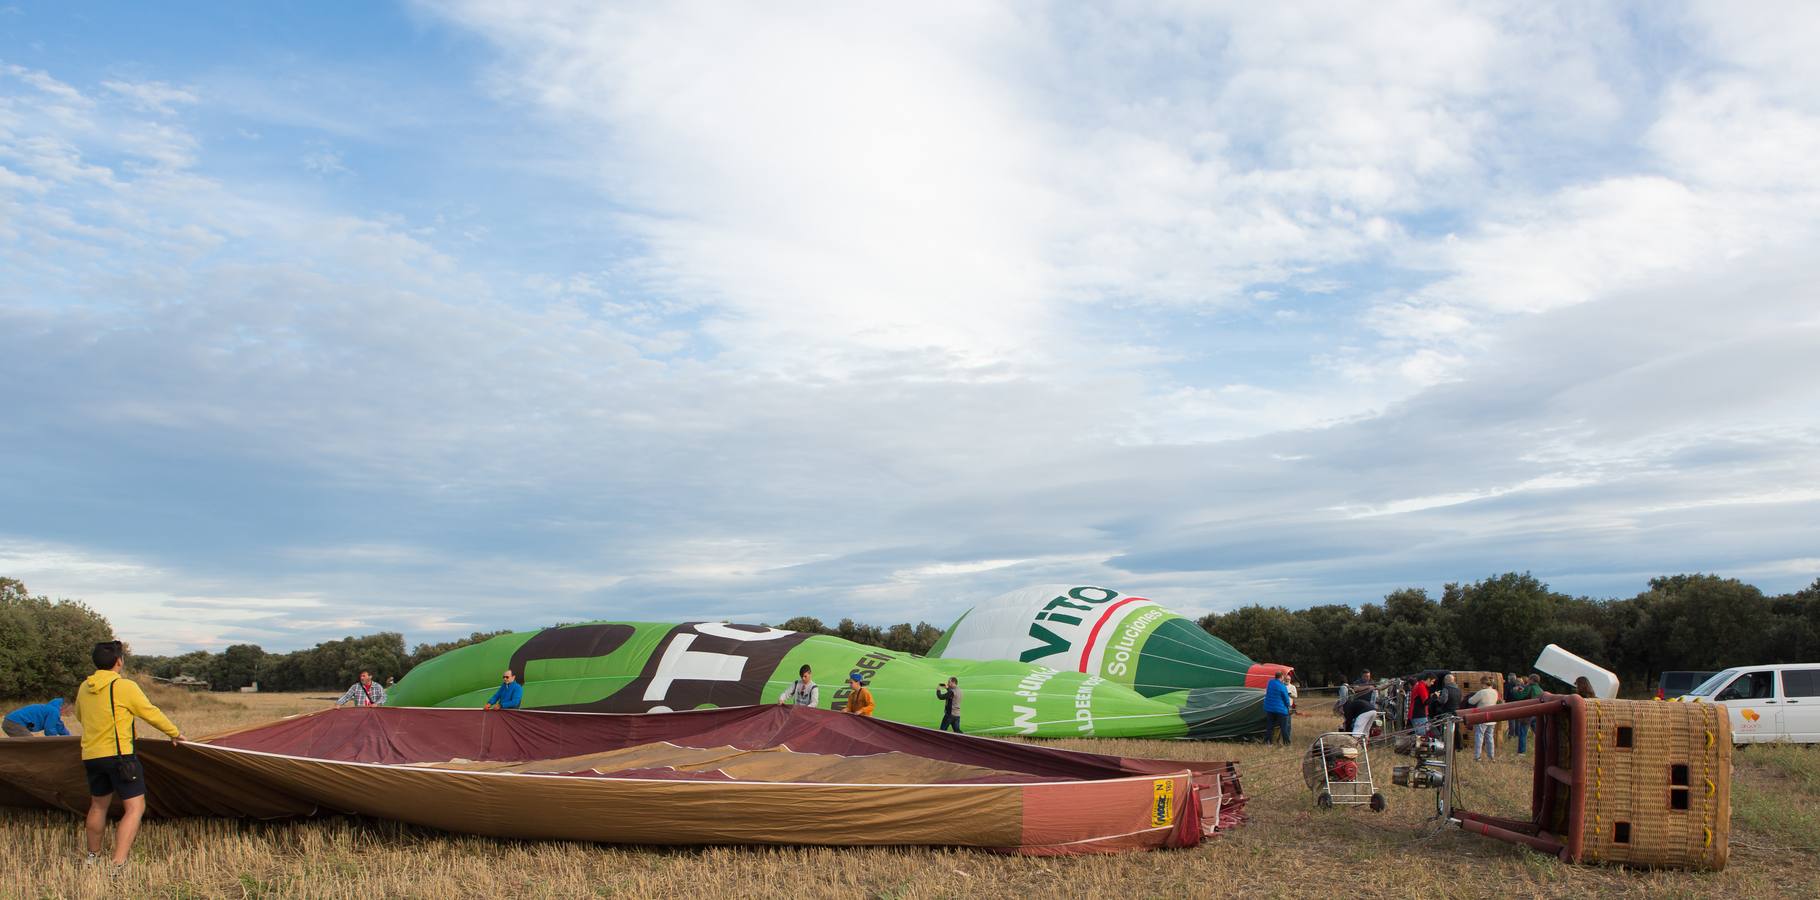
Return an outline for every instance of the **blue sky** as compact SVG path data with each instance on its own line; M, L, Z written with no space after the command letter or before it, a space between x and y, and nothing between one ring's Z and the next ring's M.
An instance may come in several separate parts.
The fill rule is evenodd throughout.
M1655 574L1714 570L1781 592L1820 576L1820 181L1820 76L1813 5L1389 3L1347 12L1324 4L967 4L918 5L537 4L11 5L0 8L0 509L0 570L42 593L87 599L145 651L252 641L277 650L387 627L417 639L586 618L951 620L972 602L1031 582L1099 582L1197 613L1255 603L1371 602L1387 591L1528 569L1566 592L1629 596Z

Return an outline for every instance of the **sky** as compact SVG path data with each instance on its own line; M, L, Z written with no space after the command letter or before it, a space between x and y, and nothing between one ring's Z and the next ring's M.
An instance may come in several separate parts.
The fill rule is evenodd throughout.
M277 651L384 629L415 642L584 619L950 621L974 603L1029 583L1090 583L1147 595L1184 612L1378 601L1386 592L1526 571L1572 595L1634 596L1656 575L1712 571L1781 593L1820 575L1820 4L1326 3L476 3L10 4L0 13L0 574L95 607L139 650L161 652L252 642Z

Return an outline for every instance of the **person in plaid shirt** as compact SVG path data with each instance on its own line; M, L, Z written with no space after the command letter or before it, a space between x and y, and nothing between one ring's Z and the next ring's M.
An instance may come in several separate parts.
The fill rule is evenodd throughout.
M362 670L359 674L359 680L348 689L336 703L336 708L351 702L358 706L376 706L385 704L386 694L384 686L373 681L370 671Z

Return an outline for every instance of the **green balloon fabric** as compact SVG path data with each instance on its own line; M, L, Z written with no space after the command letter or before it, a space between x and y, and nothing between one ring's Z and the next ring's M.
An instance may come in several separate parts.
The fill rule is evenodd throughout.
M1010 660L1047 665L1118 683L1147 698L1180 702L1191 736L1231 737L1263 732L1262 688L1284 666L1257 663L1188 619L1149 599L1098 586L1051 584L1013 590L968 610L950 627L932 651L932 656Z
M962 690L961 724L966 733L1047 737L1228 737L1257 731L1257 691L1239 687L1189 687L1159 691L1167 670L1145 668L1139 659L1131 680L1068 669L1047 660L923 658L820 635L720 622L594 622L504 635L446 653L413 669L388 695L388 706L478 707L486 703L509 667L522 679L524 708L608 712L656 712L777 702L805 664L811 667L823 708L846 709L849 674L857 672L874 698L876 716L915 725L937 727L945 706L934 692L954 676ZM1163 641L1186 639L1171 633Z

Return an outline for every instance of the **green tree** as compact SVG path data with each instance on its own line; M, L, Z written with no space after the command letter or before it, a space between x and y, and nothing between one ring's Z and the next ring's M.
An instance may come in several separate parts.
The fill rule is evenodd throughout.
M1296 613L1300 625L1298 632L1306 642L1306 652L1297 671L1307 685L1339 684L1366 663L1368 648L1347 641L1349 631L1356 622L1359 614L1351 607L1340 603L1314 606Z
M1385 596L1385 612L1379 663L1373 664L1374 671L1384 674L1408 674L1430 668L1459 668L1464 651L1457 634L1455 619L1451 611L1429 598L1424 589L1401 589Z
M774 627L786 630L814 634L835 636L870 646L917 655L926 655L942 635L943 631L925 622L919 622L913 626L908 623L900 623L884 628L877 626L857 623L846 617L831 629L818 618L810 616L795 616Z
M41 701L57 696L72 697L79 683L93 672L91 653L95 643L112 639L112 628L106 619L81 602L30 595L25 585L17 579L0 578L0 699Z
M1769 602L1757 587L1714 575L1698 574L1652 578L1649 589L1632 600L1637 608L1636 626L1622 635L1620 653L1626 667L1646 682L1662 671L1679 669L1716 670L1733 665L1761 662L1771 611Z
M1556 641L1563 624L1556 615L1561 604L1570 598L1555 594L1531 574L1512 572L1462 586L1447 584L1443 605L1452 615L1464 658L1448 665L1511 673L1529 667L1545 644ZM1576 629L1575 636L1584 640L1586 632ZM1583 655L1595 648L1579 649Z
M215 691L234 691L252 684L260 678L262 664L266 655L263 649L256 645L248 644L236 644L228 647L220 654L211 659L206 669L211 689Z
M797 616L786 620L776 627L783 630L814 634L833 634L832 630L827 628L819 618L808 616Z
M199 679L209 679L215 655L201 649L174 656L135 658L130 664L158 678L170 679L183 675Z

